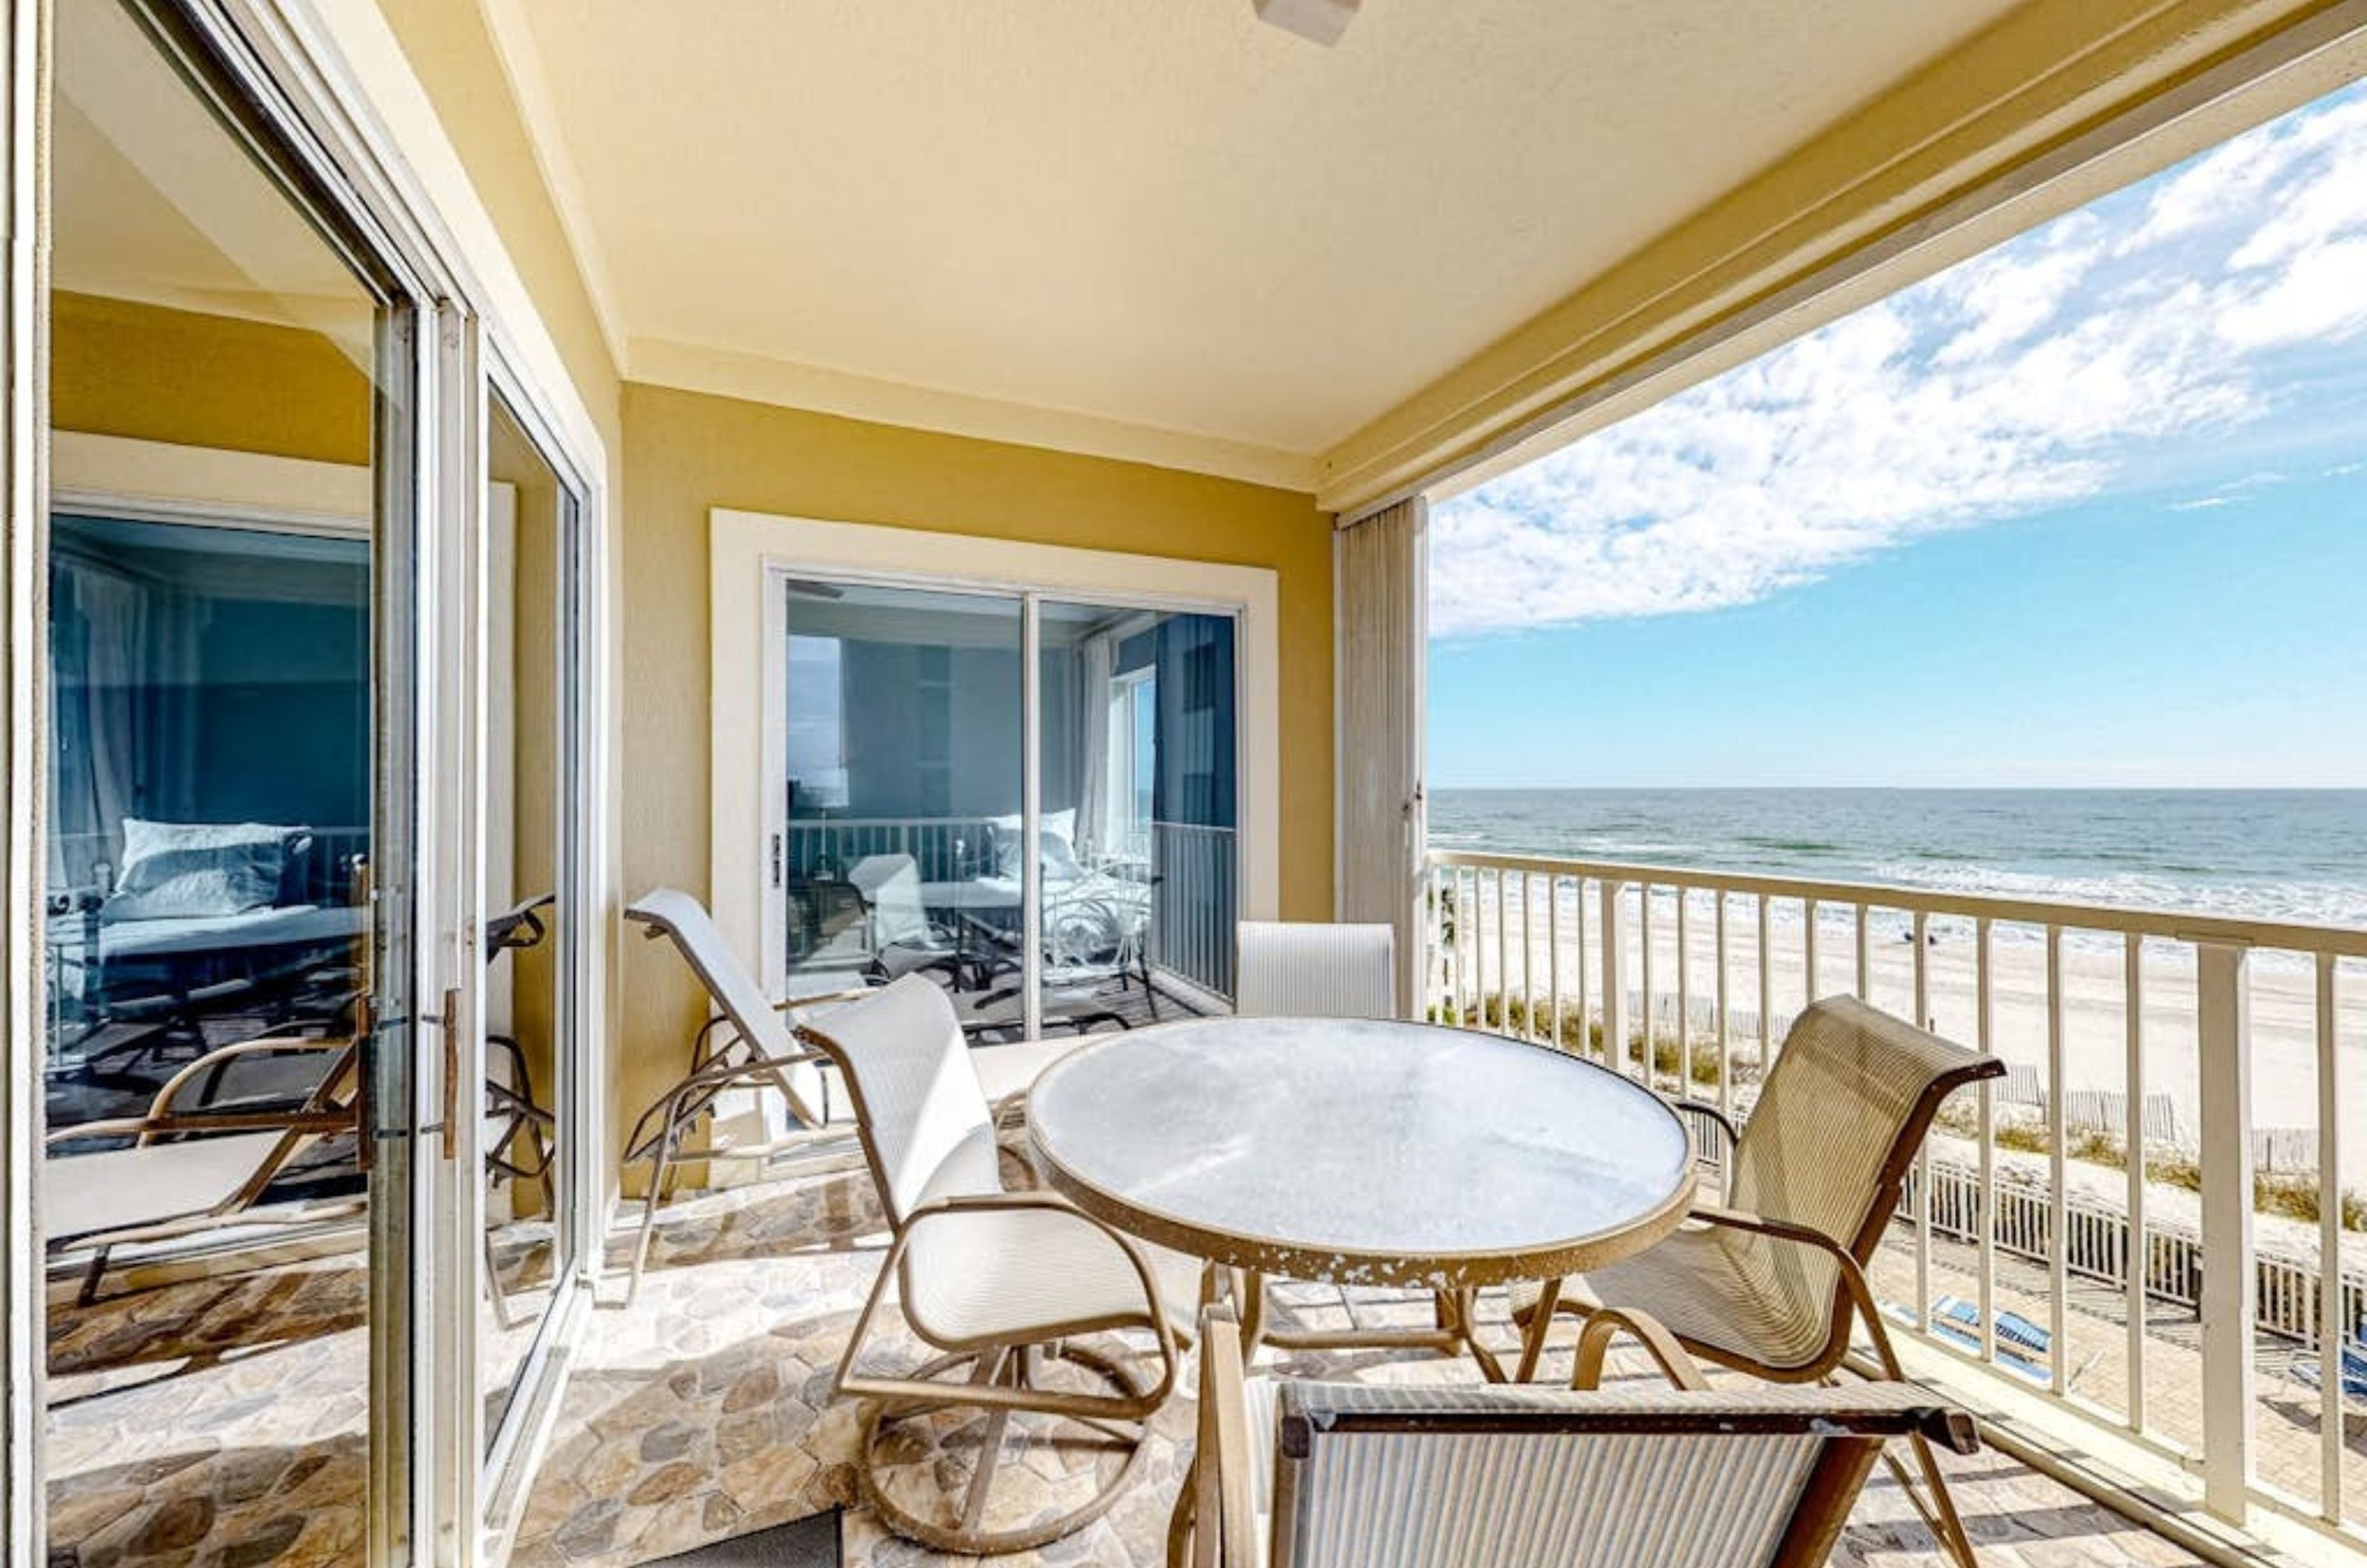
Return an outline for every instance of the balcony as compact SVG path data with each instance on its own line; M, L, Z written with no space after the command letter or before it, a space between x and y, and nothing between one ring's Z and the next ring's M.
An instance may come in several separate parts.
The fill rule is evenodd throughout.
M2367 932L1634 865L1442 852L1430 856L1424 974L1433 1016L1592 1055L1744 1119L1793 1010L1808 997L1845 989L1999 1052L2010 1071L1945 1111L1872 1275L1911 1370L1986 1415L1991 1451L1951 1467L1961 1506L1984 1562L2233 1561L2264 1540L2300 1560L2341 1560L2357 1548L2367 1450L2354 1377L2318 1375L2327 1337L2357 1339L2367 1311L2367 1251L2343 1178L2361 1158L2342 1141L2343 1050L2360 1044ZM633 1563L775 1522L844 1506L849 1561L929 1562L932 1554L883 1536L860 1506L852 1473L854 1412L832 1397L832 1371L887 1237L867 1179L842 1164L669 1207L639 1305L598 1315L540 1480L515 1525L514 1564ZM1040 1561L1157 1563L1194 1426L1181 1399L1160 1420L1150 1477L1087 1533L1044 1550ZM1837 1562L1926 1561L1931 1541L1886 1480L1863 1499ZM1382 1381L1478 1378L1469 1363L1367 1352L1285 1358L1286 1372ZM1360 1292L1353 1310L1365 1325L1420 1319L1426 1302ZM1093 1461L1067 1452L1031 1458L1049 1502ZM1307 1287L1284 1301L1308 1325L1342 1326L1338 1298ZM1483 1308L1482 1337L1509 1350L1515 1337L1500 1301ZM1568 1376L1567 1335L1544 1374Z
M2238 1522L2302 1554L2357 1547L2367 1506L2367 1438L2358 1348L2367 1314L2367 1248L2357 1191L2367 1153L2344 1141L2350 1054L2367 1043L2367 931L1630 864L1433 852L1426 905L1433 1016L1595 1055L1664 1090L1710 1100L1742 1121L1795 1010L1808 998L1844 990L2006 1058L2009 1074L1943 1110L1872 1275L1912 1370L1992 1416L1999 1448L2098 1492L2140 1483L2179 1531Z

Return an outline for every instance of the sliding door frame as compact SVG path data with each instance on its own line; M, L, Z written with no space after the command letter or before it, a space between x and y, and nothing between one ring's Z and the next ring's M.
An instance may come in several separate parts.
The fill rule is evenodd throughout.
M787 806L776 784L785 768L786 672L777 655L786 626L786 602L777 586L786 578L996 597L1020 604L1023 681L1022 863L1040 866L1039 605L1045 602L1086 604L1119 610L1227 616L1235 626L1236 860L1240 919L1272 918L1278 910L1278 681L1275 579L1271 570L863 525L769 516L719 509L711 514L713 785L711 906L725 934L757 959L752 969L776 995L786 984L785 891L770 875L773 844L786 844ZM1039 877L1023 878L1024 1030L1033 1036L1041 1026ZM754 725L730 722L753 712Z
M509 1531L552 1433L572 1348L588 1321L601 1256L606 1181L599 1158L606 1113L606 1077L592 1048L606 1033L605 944L591 937L605 927L602 825L606 819L599 680L605 573L592 521L594 481L570 457L555 424L521 374L497 351L487 355L487 398L477 431L481 467L496 397L554 477L557 496L556 592L559 670L552 743L561 833L555 862L554 1044L553 1114L555 1147L561 1149L553 1242L564 1241L566 1255L499 1422L488 1439L481 1396L466 1402L460 1452L481 1456L465 1515L478 1519L482 1551ZM471 1282L459 1297L455 1359L472 1369L481 1367L477 1304L494 1282L484 1277L483 1119L471 1114L459 1130L457 1169L479 1172L464 1201L456 1275ZM479 757L490 763L489 638L497 621L488 602L478 620ZM462 1060L470 1084L484 1081L485 1030L481 1006ZM477 930L494 913L481 864L476 884ZM490 538L484 538L478 581L490 583ZM489 769L477 769L477 798L486 799Z

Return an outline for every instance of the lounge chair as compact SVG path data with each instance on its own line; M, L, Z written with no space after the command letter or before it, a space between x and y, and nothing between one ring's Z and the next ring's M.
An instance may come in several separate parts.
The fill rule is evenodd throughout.
M271 1188L303 1155L327 1138L358 1132L359 1055L355 1039L271 1037L221 1046L182 1068L160 1089L144 1115L61 1127L45 1140L50 1150L82 1142L130 1139L130 1145L52 1161L40 1186L42 1230L51 1253L87 1249L89 1256L77 1303L92 1304L118 1248L174 1241L234 1227L316 1225L361 1213L367 1201L357 1196L318 1201L266 1202ZM311 1087L293 1106L260 1104L252 1093L223 1102L208 1099L207 1087L237 1082L236 1066L300 1057Z
M975 960L960 931L939 925L928 914L915 859L906 852L865 856L847 869L846 879L864 905L869 957L865 969L870 977L883 984L911 973L935 970L946 974L956 989L983 984L983 960Z
M1872 1466L1887 1439L1904 1436L1972 1453L1978 1444L1972 1418L1904 1382L1710 1393L1687 1359L1646 1320L1595 1319L1576 1391L1255 1382L1244 1377L1238 1328L1224 1307L1203 1314L1199 1447L1190 1509L1178 1515L1194 1568L1455 1568L1480 1562L1498 1568L1815 1568L1827 1561ZM1638 1332L1677 1390L1596 1392L1603 1343L1614 1328Z
M789 1015L851 1002L873 993L865 987L772 1003L730 947L702 903L684 891L662 886L640 897L625 913L652 938L669 938L699 979L717 1010L694 1040L690 1070L641 1113L626 1141L622 1162L650 1166L643 1213L631 1266L628 1299L637 1292L645 1267L655 1215L688 1136L711 1119L723 1094L735 1089L778 1092L790 1122L779 1134L743 1142L709 1140L707 1155L757 1159L810 1144L832 1121L827 1080L818 1070L828 1058L794 1038ZM1015 1104L1045 1068L1075 1043L1032 1042L977 1048L968 1053L969 1066L990 1104Z
M2367 1403L2367 1347L2352 1340L2339 1348L2340 1393L2345 1400ZM2312 1391L2321 1390L2324 1381L2323 1362L2314 1359L2296 1359L2289 1370L2294 1380Z
M1147 1424L1173 1389L1179 1363L1172 1321L1190 1323L1204 1273L1196 1261L1136 1242L1050 1193L1003 1190L991 1107L968 1063L970 1055L947 995L924 978L912 976L798 1028L798 1039L836 1063L853 1098L866 1156L895 1234L873 1290L853 1328L836 1376L839 1394L866 1401L855 1463L872 1507L891 1530L939 1551L974 1555L1024 1550L1071 1534L1104 1512L1142 1464ZM1116 1473L1082 1505L1000 1529L987 1524L995 1482L1003 1466L1005 1428L1015 1416L1071 1423L1073 1440L1118 1442L1127 1456ZM924 1517L877 1482L882 1426L907 1415L944 1409L975 1410L983 1423L973 1472L953 1517ZM888 1377L859 1370L882 1302L894 1292L910 1330L938 1355L907 1372ZM1127 1364L1078 1341L1116 1330L1147 1330L1154 1339L1160 1376L1149 1385ZM1047 1360L1065 1361L1105 1387L1104 1393L1038 1386Z
M1514 1288L1514 1318L1527 1329L1520 1377L1532 1378L1556 1311L1586 1316L1604 1306L1631 1309L1658 1317L1697 1358L1776 1382L1806 1382L1826 1379L1850 1352L1853 1322L1862 1321L1885 1377L1900 1378L1898 1364L1864 1272L1895 1212L1908 1170L1941 1103L1959 1087L2003 1075L2003 1065L1845 996L1815 1001L1795 1020L1745 1129L1738 1133L1712 1107L1697 1106L1728 1138L1725 1202L1697 1202L1687 1225L1642 1253L1580 1279ZM1912 1444L1931 1496L1905 1488L1952 1557L1970 1568L1971 1550L1928 1444L1918 1436Z

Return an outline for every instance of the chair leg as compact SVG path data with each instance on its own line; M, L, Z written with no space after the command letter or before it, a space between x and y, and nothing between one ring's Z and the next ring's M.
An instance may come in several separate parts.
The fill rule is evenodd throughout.
M77 1306L89 1307L97 1301L99 1289L109 1260L109 1248L103 1244L95 1247L76 1299Z
M1918 1432L1908 1438L1931 1496L1928 1504L1918 1493L1903 1467L1886 1447L1884 1461L1897 1478L1911 1505L1922 1515L1944 1551L1959 1568L1977 1568L1973 1549L1931 1447ZM1903 1382L1904 1372L1863 1275L1855 1267L1846 1267L1840 1271L1857 1314L1865 1324L1874 1350L1886 1379Z
M1558 1307L1562 1290L1562 1281L1557 1278L1542 1281L1540 1296L1532 1308L1532 1315L1524 1330L1522 1353L1515 1375L1515 1382L1526 1383L1535 1380L1546 1347L1553 1318Z

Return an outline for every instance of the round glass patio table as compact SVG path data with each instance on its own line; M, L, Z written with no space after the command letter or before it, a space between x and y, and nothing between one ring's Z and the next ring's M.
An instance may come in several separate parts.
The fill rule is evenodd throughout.
M1335 1019L1220 1018L1149 1027L1099 1037L1056 1063L1036 1082L1027 1101L1030 1139L1045 1179L1082 1209L1140 1238L1257 1275L1458 1292L1490 1284L1580 1273L1638 1252L1676 1228L1693 1193L1691 1138L1677 1113L1643 1086L1578 1056L1471 1031L1409 1022Z

